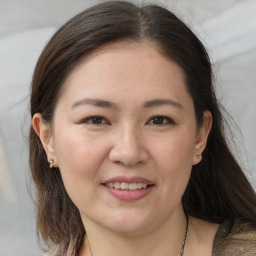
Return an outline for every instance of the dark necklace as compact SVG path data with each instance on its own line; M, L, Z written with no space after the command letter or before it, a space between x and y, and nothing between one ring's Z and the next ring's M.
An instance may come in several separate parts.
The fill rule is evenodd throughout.
M183 256L186 242L187 238L188 230L189 221L190 221L189 217L187 213L184 214L186 214L186 218L187 220L185 232L184 237L182 244L182 247L180 251L180 256ZM88 240L88 244L91 256L93 256L91 250L90 245Z
M189 221L190 221L188 214L185 212L187 220L185 234L184 233L184 238L182 243L182 247L180 252L180 256L183 256L186 242L187 238L188 230Z

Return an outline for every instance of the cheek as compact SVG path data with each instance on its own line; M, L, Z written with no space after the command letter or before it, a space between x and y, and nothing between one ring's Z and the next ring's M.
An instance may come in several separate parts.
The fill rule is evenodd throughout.
M165 164L171 168L173 165L173 167L178 166L182 167L183 166L186 170L187 166L192 167L192 162L194 153L195 145L195 140L193 135L189 132L178 132L165 137L165 139L157 142L157 141L153 142L154 147L152 146L153 150L154 148L155 155L158 155L157 159L164 165Z
M68 136L65 134L58 134L55 140L56 152L56 156L58 160L59 168L66 191L70 198L79 210L80 211L87 211L87 207L94 205L98 197L98 192L97 188L100 182L99 176L102 164L105 160L107 149L100 141L93 140L80 134L76 133Z
M182 136L177 134L169 137L160 143L155 143L154 149L154 153L157 164L157 168L162 181L162 183L166 184L166 195L172 189L173 195L178 194L182 195L185 189L190 176L191 171L192 167L194 150L195 145L194 138L190 133L182 133Z
M100 143L94 140L90 140L90 138L85 138L77 133L67 135L60 133L55 137L55 151L58 162L59 167L64 184L67 191L72 199L72 194L78 194L83 191L85 186L93 186L98 180L98 174L102 163L106 155L107 149Z
M75 132L71 132L73 133L65 134L59 133L55 139L55 151L58 162L60 167L66 168L67 166L72 167L73 171L78 171L85 168L90 166L93 162L96 166L103 155L105 150L102 144L96 140L82 134Z

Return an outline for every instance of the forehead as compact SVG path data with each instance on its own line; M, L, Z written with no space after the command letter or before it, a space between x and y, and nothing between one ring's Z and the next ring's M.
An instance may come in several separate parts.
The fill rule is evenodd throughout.
M97 94L105 96L112 96L117 93L128 93L149 94L156 94L155 97L160 97L159 93L163 94L167 91L171 89L174 95L179 89L186 90L185 82L183 72L179 66L168 57L164 56L156 45L147 41L141 42L118 42L103 46L89 54L81 58L75 67L68 76L63 87L62 93L71 95L71 97L81 96L79 94Z
M76 76L82 72L87 71L91 74L98 73L105 75L107 71L111 71L111 73L115 73L129 74L128 70L131 71L130 75L134 74L136 70L140 69L141 71L146 69L158 72L160 76L161 74L160 68L165 67L171 69L176 69L176 73L177 73L184 78L183 71L170 57L163 53L160 47L153 42L146 40L140 41L126 41L116 42L104 45L100 47L88 54L82 57L76 64L72 71L68 75L64 84L66 85L76 78ZM151 72L146 75L150 76Z
M155 42L148 40L143 39L139 41L130 39L132 40L130 40L120 41L108 43L101 46L80 58L75 66L75 68L79 68L79 66L84 65L85 62L88 62L95 58L95 57L106 54L124 54L134 53L134 52L142 54L144 53L148 56L155 55L162 55L160 56L167 59L165 60L173 61L164 54L162 54L162 49Z

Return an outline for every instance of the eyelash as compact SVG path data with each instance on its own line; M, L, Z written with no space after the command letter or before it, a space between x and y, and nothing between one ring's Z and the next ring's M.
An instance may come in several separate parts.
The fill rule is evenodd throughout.
M159 126L163 126L172 124L176 124L171 118L164 116L162 116L158 115L160 116L155 116L151 117L147 123L146 124ZM103 125L110 124L104 117L100 116L91 116L82 120L80 123L85 123L93 125ZM153 123L154 121L159 122L157 123Z

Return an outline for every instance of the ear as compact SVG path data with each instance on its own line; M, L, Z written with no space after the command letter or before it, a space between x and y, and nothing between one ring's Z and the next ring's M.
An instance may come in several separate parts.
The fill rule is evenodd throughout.
M36 113L33 117L32 121L32 125L35 132L40 139L45 151L47 155L48 162L50 162L52 159L53 163L52 166L57 167L58 167L57 159L55 153L53 137L52 131L49 123L46 123L46 121L44 121L41 114L40 113Z
M195 165L199 163L201 161L202 157L201 155L204 150L206 146L208 136L210 132L212 125L212 116L211 112L207 111L204 111L203 116L203 120L201 125L197 133L196 139L195 150L193 158L193 165Z

